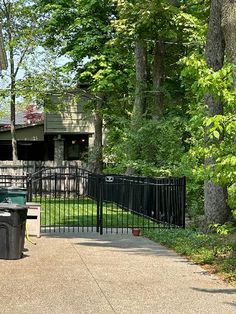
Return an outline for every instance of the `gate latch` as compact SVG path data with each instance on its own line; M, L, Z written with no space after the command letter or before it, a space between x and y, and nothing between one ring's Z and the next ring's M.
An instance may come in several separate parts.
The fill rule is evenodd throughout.
M106 176L105 178L105 182L110 183L114 182L114 177L112 176Z

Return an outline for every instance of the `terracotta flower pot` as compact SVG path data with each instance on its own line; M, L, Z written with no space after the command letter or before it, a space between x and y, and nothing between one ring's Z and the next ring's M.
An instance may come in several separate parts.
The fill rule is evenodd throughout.
M133 228L132 230L132 234L135 236L140 236L140 229L138 228Z

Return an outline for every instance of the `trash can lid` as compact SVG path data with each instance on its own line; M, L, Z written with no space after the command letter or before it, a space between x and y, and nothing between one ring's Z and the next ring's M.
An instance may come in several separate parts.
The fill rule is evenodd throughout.
M27 206L23 206L18 204L6 203L0 203L0 210L10 210L14 211L21 210L25 210L29 208Z
M5 187L0 187L0 190L15 191L27 191L27 189L25 188L12 186L9 186Z

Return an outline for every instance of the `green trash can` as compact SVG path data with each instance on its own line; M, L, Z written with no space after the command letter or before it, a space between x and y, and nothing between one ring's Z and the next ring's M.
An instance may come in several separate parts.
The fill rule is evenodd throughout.
M27 190L26 188L22 188L16 187L10 186L12 187L0 187L0 203L8 203L24 205L26 203L27 197Z

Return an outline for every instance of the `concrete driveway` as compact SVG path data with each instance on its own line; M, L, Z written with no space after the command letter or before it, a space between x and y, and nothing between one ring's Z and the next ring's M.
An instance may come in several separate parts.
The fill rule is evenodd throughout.
M130 235L107 235L85 234L46 235L36 240L36 247L26 242L26 250L24 259L13 261L0 260L0 313L34 314L49 313L137 313L197 313L218 314L236 313L236 289L223 283L216 277L208 274L199 267L178 256L173 252L144 238Z

